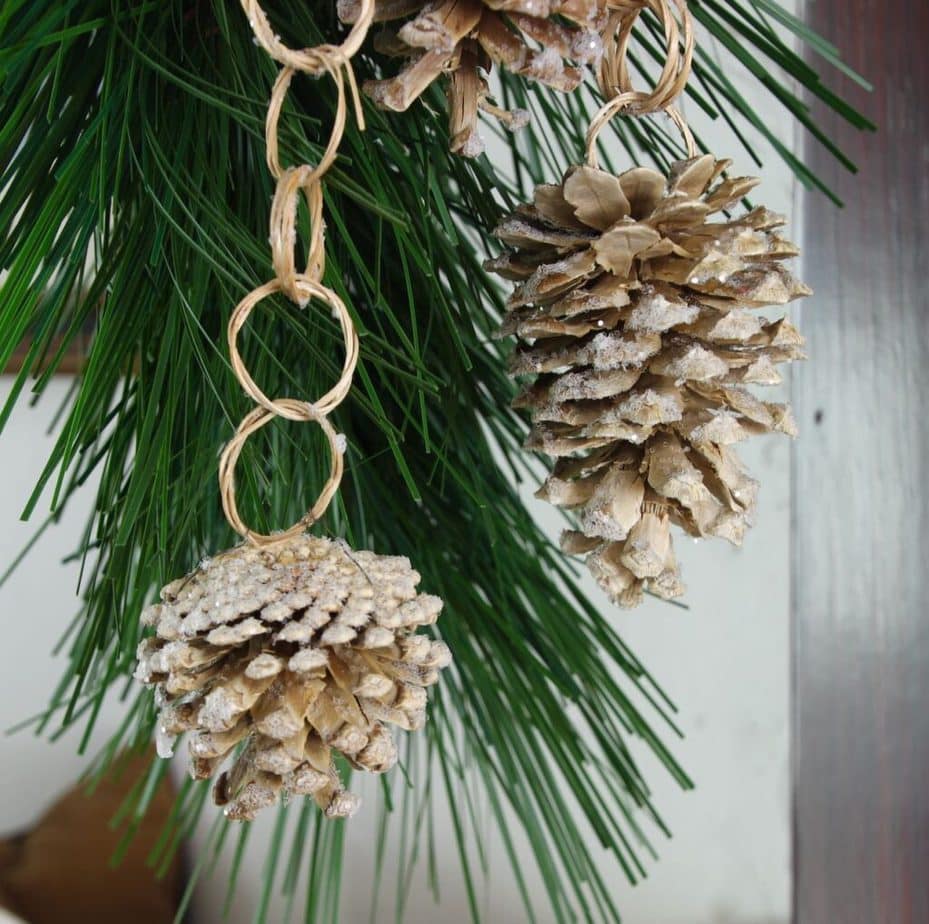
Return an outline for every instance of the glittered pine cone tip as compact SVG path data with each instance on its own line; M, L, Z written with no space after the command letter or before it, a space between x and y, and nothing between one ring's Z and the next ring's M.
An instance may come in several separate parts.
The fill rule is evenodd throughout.
M142 623L155 631L139 644L136 678L155 687L159 713L157 735L160 755L170 756L174 736L189 732L190 773L199 780L217 776L213 798L232 819L249 820L283 794L311 795L328 817L345 817L354 813L359 800L343 787L332 757L337 751L355 768L380 774L394 766L398 754L389 726L414 731L424 726L428 688L451 661L447 645L415 631L436 621L443 604L438 597L417 593L418 576L406 558L351 551L344 543L304 535L269 547L240 546L203 563L197 571L164 587L160 601L143 612Z
M526 445L555 458L554 469L537 496L578 513L578 528L562 535L562 547L568 553L583 554L600 585L622 606L637 606L645 589L667 599L683 592L671 542L672 524L693 536L719 536L739 545L752 519L758 485L744 472L732 445L750 436L775 430L794 435L795 426L787 406L758 400L749 386L778 384L778 364L802 358L802 338L786 318L767 320L755 312L811 293L783 264L799 251L778 233L785 220L761 206L731 219L719 214L735 208L759 181L749 178L721 178L729 163L707 155L672 164L669 176L641 166L618 176L586 165L570 169L561 184L537 187L533 200L504 219L494 234L512 249L487 263L487 268L516 283L500 333L520 338L509 369L515 376L534 376L515 401L531 412L532 428Z
M381 108L404 112L439 76L448 75L451 151L474 157L484 150L477 128L479 108L501 119L512 130L524 125L528 115L523 111L505 112L489 101L486 75L494 63L509 71L561 91L573 91L582 80L584 65L597 65L603 53L602 31L607 21L607 0L379 0L375 0L375 21L392 24L374 39L377 51L405 62L396 76L367 83L364 89ZM338 13L344 22L355 22L361 9L361 0L339 0Z

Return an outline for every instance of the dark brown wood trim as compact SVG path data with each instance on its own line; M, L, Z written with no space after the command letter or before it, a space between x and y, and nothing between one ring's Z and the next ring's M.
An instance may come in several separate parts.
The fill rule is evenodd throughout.
M55 375L74 375L80 373L84 368L89 348L89 338L82 337L70 342L61 360L55 368ZM27 359L31 345L30 341L26 341L15 350L8 364L0 373L5 375L16 374L21 370ZM44 363L40 363L34 371L37 375L44 371L50 358L55 355L60 346L60 341L54 341L47 352Z
M881 126L878 135L862 135L833 117L821 116L821 125L861 167L858 178L848 174L812 140L807 159L848 204L838 211L816 192L805 199L806 277L817 293L801 310L811 360L795 372L794 401L801 433L793 454L793 555L795 924L926 924L929 920L929 446L929 56L929 4L922 0L807 0L807 21L841 48L846 61L876 84L871 96L845 81L840 89Z

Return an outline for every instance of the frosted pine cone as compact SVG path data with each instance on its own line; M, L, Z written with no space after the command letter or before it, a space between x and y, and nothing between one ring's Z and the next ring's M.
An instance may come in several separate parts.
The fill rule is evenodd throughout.
M311 795L330 818L352 815L358 798L344 790L331 757L338 750L354 767L380 774L394 765L398 754L387 725L415 731L425 723L426 691L451 659L445 644L414 633L417 627L434 623L443 605L437 597L416 593L419 577L406 558L381 556L367 551L352 553L340 542L303 536L264 550L242 545L205 563L198 571L163 588L160 602L143 612L142 622L156 631L139 645L136 678L157 688L160 754L173 736L192 731L189 742L191 774L200 780L214 776L234 749L241 747L230 769L218 775L213 798L231 818L249 820L284 793Z
M731 445L751 435L775 430L794 435L794 424L787 406L759 401L745 386L778 384L777 364L802 357L802 338L786 319L768 321L749 310L786 303L811 291L791 275L781 262L799 251L776 232L785 220L761 207L732 220L711 218L737 204L759 181L749 178L718 179L729 164L707 155L674 164L668 177L648 168L636 168L618 176L588 166L570 169L560 186L538 186L533 204L521 207L502 222L494 233L513 250L487 263L488 268L517 283L500 333L521 338L510 365L513 375L536 375L515 403L531 410L533 426L526 445L558 460L537 496L579 512L579 529L562 534L564 551L583 555L601 586L621 605L636 606L645 588L668 599L683 593L669 535L672 523L694 536L720 536L738 545L752 519L757 486L744 472Z
M558 90L571 91L582 81L582 65L597 64L603 52L601 32L606 22L607 0L392 0L375 0L375 22L405 21L396 31L385 31L376 38L378 51L407 60L397 77L367 83L365 89L380 107L404 112L440 74L450 75L449 93L451 150L472 157L482 152L484 146L477 132L477 113L482 108L494 114L513 130L526 123L526 112L505 112L488 103L485 75L493 63ZM360 0L339 0L338 11L344 22L355 22L361 9Z

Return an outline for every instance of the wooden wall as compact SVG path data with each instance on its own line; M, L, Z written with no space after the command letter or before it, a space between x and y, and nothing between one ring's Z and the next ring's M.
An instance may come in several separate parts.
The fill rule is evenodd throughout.
M795 852L795 924L926 924L929 919L929 405L929 19L927 0L807 0L807 21L841 47L846 60L876 85L871 96L847 82L842 89L881 126L877 135L862 135L825 115L820 122L862 168L858 178L847 174L813 141L807 151L814 166L848 203L838 211L817 193L806 198L806 275L817 294L803 306L802 323L812 359L795 373L795 407L802 434L794 449L793 529Z

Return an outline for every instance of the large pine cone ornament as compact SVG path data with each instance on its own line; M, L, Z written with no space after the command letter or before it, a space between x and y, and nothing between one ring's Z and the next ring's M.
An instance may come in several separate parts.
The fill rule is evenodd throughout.
M449 75L450 149L466 156L475 156L484 150L477 128L478 109L486 109L514 129L525 123L525 112L506 113L490 103L485 75L494 63L512 72L562 91L572 91L582 80L584 65L596 64L604 52L601 32L607 21L605 0L382 0L375 0L375 22L403 22L396 30L385 30L376 39L376 48L384 54L406 60L397 76L365 84L365 90L381 108L404 112L438 76ZM360 0L339 0L338 11L344 22L355 22L361 9Z
M749 178L719 179L729 163L707 155L673 164L669 177L642 166L618 176L586 165L569 170L562 184L537 187L533 204L517 208L494 232L514 250L488 262L487 267L516 283L500 335L516 334L522 341L512 358L511 373L536 376L517 398L516 405L530 409L533 426L526 445L556 458L554 469L537 496L578 512L578 529L561 536L565 552L587 555L587 564L599 583L620 605L636 606L646 589L666 599L683 593L669 533L673 523L693 536L720 536L738 545L752 520L757 484L744 473L732 446L750 435L775 430L794 435L794 424L787 406L759 401L746 386L778 384L777 364L802 357L802 338L786 319L768 321L749 310L786 303L811 291L791 275L781 262L799 251L777 233L785 220L760 206L737 218L711 220L737 204L759 181Z
M213 797L232 819L249 820L284 793L311 795L330 818L352 815L359 800L343 789L331 752L340 752L353 767L381 774L398 760L388 724L415 731L425 723L426 691L451 659L445 644L414 633L417 627L435 623L442 606L440 598L416 593L419 577L406 558L381 556L368 551L350 552L344 543L304 535L271 547L240 546L204 563L194 574L165 586L159 603L144 611L142 621L156 633L140 642L136 678L157 688L159 739L189 732L190 769L196 779L212 778L235 748L238 752L230 769L219 774Z

